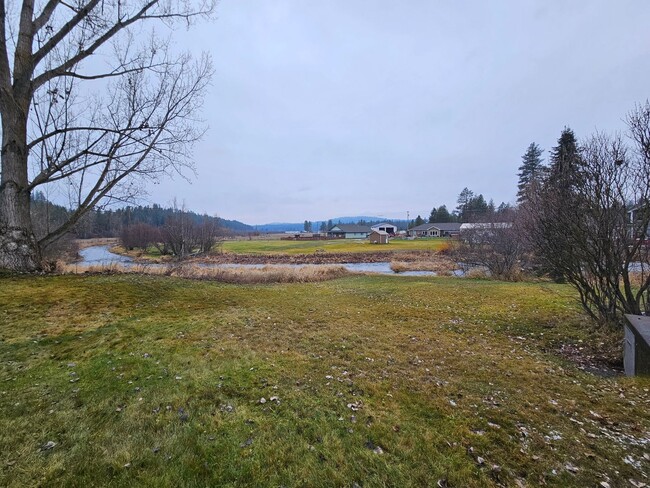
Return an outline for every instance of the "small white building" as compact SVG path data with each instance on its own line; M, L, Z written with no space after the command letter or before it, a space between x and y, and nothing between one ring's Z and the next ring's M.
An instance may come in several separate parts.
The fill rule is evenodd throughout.
M374 231L386 232L390 235L394 235L397 234L398 229L395 225L387 223L379 223L381 224L376 224L372 226L371 225L371 230Z

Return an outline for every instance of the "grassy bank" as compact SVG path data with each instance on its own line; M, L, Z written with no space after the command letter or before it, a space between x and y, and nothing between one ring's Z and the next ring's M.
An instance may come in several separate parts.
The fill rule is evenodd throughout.
M336 253L379 252L402 251L437 251L449 245L449 239L424 239L408 240L394 239L387 245L370 244L368 240L343 239L314 241L284 240L243 240L227 241L223 243L223 252L246 254L306 254L319 252Z
M629 480L648 482L647 442L649 435L650 381L646 379L604 378L581 371L556 353L564 346L585 354L604 338L586 328L570 288L560 285L460 280L440 278L351 277L322 283L243 286L151 276L112 276L0 277L0 485L17 486L403 486L548 486L631 486Z

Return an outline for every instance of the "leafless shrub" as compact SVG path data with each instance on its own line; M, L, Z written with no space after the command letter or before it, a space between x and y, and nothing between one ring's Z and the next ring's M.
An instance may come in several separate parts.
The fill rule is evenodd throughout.
M515 217L514 221L506 222L486 222L474 224L461 230L461 239L454 251L456 259L466 264L474 266L481 266L487 268L493 278L511 281L522 279L522 269L528 261L528 255L525 238L522 234L521 227Z
M160 230L160 238L157 247L162 254L170 254L177 257L184 257L194 253L208 253L222 246L219 238L221 231L216 219L205 216L200 222L197 222L193 214L186 211L184 207L175 211L173 215L167 218L164 225Z
M161 239L161 235L159 229L151 225L144 223L137 223L123 227L120 235L120 239L123 247L128 250L137 248L143 251L145 251L151 246L158 243Z

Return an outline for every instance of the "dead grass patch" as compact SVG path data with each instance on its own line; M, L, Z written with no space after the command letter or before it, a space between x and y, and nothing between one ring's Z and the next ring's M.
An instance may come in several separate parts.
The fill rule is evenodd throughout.
M171 276L189 279L206 280L237 284L292 283L303 283L327 281L347 276L351 273L342 266L314 266L292 267L266 266L259 268L246 268L242 267L230 268L213 268L182 264L158 265L138 264L127 266L115 263L107 265L87 266L58 262L57 271L62 274L142 274L162 276Z
M390 266L391 270L397 273L412 271L430 271L442 276L447 276L452 275L454 270L458 268L457 264L451 260L437 255L430 259L413 261L391 261Z
M84 249L89 247L100 246L116 246L119 242L119 238L93 238L89 239L76 239L75 242L79 249Z

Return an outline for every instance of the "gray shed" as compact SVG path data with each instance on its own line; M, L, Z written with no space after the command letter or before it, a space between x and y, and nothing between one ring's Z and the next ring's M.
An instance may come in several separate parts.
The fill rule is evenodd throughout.
M650 317L626 314L627 323L625 324L624 355L624 366L626 375L630 376L641 375L650 375Z
M374 231L370 233L369 238L370 242L376 244L388 244L389 242L389 236L388 232L379 230L374 230Z

